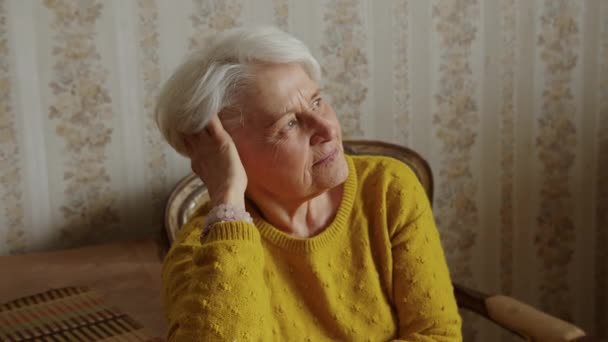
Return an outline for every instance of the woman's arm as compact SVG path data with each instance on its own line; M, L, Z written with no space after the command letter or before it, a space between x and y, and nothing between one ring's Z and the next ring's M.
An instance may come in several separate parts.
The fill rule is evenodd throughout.
M268 305L269 299L263 276L264 262L259 233L253 224L241 221L215 223L200 242L199 238L202 230L203 219L198 217L181 230L191 233L184 239L179 239L165 259L162 274L165 310L169 325L168 341L231 341L268 340L267 327L271 322ZM234 143L231 137L222 125L216 114L210 120L206 128L195 134L185 136L185 142L191 162L192 169L206 185L213 205L223 204L238 210L245 210L244 196L247 185L247 177Z
M387 198L392 202L393 210L399 211L391 236L393 267L393 301L397 311L399 323L399 339L409 341L462 341L461 330L461 322L446 261L429 203L424 190L413 173L409 169L400 190L394 192L395 198Z
M263 276L264 259L258 231L253 224L242 222L227 222L214 225L202 244L198 241L202 219L198 218L191 222L183 229L192 230L188 237L171 249L164 262L162 276L165 313L169 324L168 341L229 341L268 340L270 318L269 299Z

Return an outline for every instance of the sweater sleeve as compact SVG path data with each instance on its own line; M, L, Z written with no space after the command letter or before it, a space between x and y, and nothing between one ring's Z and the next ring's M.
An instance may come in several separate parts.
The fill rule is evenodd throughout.
M192 221L183 228L188 236L176 242L165 259L162 272L163 300L165 313L168 323L168 341L232 341L267 340L268 326L271 322L268 305L269 301L263 273L264 259L259 233L253 224L241 222L216 223L202 244L199 242L201 218Z
M398 316L398 340L411 341L462 341L461 330L461 322L446 261L434 220L431 208L423 188L412 171L408 169L406 173L407 177L398 179L397 189L389 189L389 194L394 196L386 199L392 202L389 206L397 213L391 235L393 270L393 300Z

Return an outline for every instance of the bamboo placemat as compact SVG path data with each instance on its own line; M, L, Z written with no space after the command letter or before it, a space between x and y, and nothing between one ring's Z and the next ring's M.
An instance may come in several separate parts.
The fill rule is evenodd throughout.
M17 299L0 305L0 341L136 341L150 341L154 340L145 333L143 327L135 320L118 310L107 306L99 293L86 287L69 287L58 289L53 289L43 293Z

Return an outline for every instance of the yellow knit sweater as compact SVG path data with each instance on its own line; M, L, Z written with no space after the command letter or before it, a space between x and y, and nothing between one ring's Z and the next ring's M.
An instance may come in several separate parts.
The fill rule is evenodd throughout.
M203 244L199 242L202 218L197 218L184 226L165 260L162 275L165 311L169 324L168 341L321 341L336 340L359 341L461 341L461 320L458 313L449 274L427 197L413 172L402 163L388 157L347 157L350 173L345 183L343 198L335 219L323 232L309 239L296 238L280 231L253 212L254 224L239 222L215 224Z

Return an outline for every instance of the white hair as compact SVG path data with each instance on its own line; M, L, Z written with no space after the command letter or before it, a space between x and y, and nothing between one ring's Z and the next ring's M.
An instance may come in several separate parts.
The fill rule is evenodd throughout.
M183 136L201 131L212 116L229 107L238 107L237 99L240 90L252 77L252 65L261 63L276 64L300 64L311 79L319 83L321 74L319 65L304 43L291 35L273 27L264 27L260 28L237 28L225 31L210 38L203 47L193 52L176 70L163 86L160 92L155 114L157 124L165 139L178 153L188 156Z

